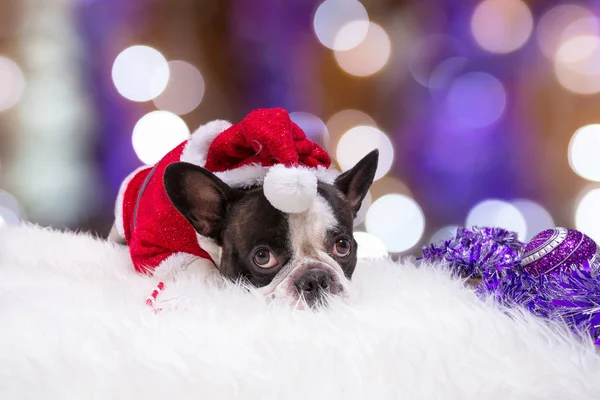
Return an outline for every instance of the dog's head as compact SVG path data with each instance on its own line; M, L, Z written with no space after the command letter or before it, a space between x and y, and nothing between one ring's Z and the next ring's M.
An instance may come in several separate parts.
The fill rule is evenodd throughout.
M348 294L350 281L357 263L357 244L353 236L353 222L364 198L374 178L378 161L378 153L376 149L367 155L351 169L338 176L333 184L319 182L315 201L307 211L300 213L285 213L272 206L265 196L262 185L244 190L231 188L209 171L195 165L181 162L172 164L165 171L164 182L167 194L175 207L191 224L200 235L214 240L222 249L219 269L222 275L233 280L243 279L259 289L268 297L311 306L319 304L330 295L344 296Z

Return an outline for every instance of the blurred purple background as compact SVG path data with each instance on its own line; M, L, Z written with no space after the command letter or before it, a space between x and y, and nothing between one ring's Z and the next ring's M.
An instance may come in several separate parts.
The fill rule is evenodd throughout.
M557 225L577 228L600 241L600 123L600 3L593 1L545 1L495 0L473 1L299 0L277 1L205 0L52 0L47 2L4 0L0 5L0 225L23 220L60 228L90 230L104 236L111 227L114 202L119 184L128 173L144 163L153 163L202 124L216 118L236 122L254 108L284 106L311 138L325 147L343 170L376 146L382 151L378 177L356 223L360 239L393 253L415 253L419 244L449 236L457 225L492 225L515 230L524 241L543 229Z

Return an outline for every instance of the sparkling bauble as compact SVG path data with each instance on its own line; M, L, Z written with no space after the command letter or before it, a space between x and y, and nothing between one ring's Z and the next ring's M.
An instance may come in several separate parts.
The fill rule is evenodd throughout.
M598 257L598 248L596 244L592 239L581 232L574 230L563 228L556 228L543 231L533 237L526 247L523 256L521 264L526 271L535 277L541 274L558 273L572 270L574 268L584 268L589 267L594 268Z

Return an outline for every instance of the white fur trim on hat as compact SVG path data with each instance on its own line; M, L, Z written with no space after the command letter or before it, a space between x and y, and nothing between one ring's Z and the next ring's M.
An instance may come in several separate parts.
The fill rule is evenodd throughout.
M287 213L298 213L306 211L312 204L317 195L317 178L315 172L305 167L298 167L288 168L283 165L276 165L270 168L264 180L263 189L266 199L276 208Z
M197 165L201 167L205 167L207 160L207 156L210 146L215 138L221 133L233 125L229 122L224 120L214 120L199 127L196 131L192 133L191 137L185 147L180 158L180 161L186 162Z
M251 164L234 169L215 173L216 176L231 187L238 188L247 188L264 184L264 181L267 174L272 167L265 167L258 164ZM333 184L340 172L333 168L328 169L321 166L310 170L316 177L318 181L330 184Z
M135 175L141 171L147 169L152 168L152 166L145 165L136 169L132 172L124 179L119 188L115 204L115 226L120 237L125 239L124 226L123 203L126 190L129 184Z
M263 184L264 179L269 169L259 164L250 164L230 170L214 173L218 178L231 187L238 188L248 188Z

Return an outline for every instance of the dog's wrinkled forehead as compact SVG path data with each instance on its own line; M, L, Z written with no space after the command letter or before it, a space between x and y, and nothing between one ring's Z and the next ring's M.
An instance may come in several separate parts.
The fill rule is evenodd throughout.
M291 249L294 257L304 257L315 256L318 250L324 250L327 232L335 229L339 224L333 213L331 206L322 195L317 195L312 206L308 211L301 213L287 215Z
M337 190L323 184L319 189L318 194L312 206L307 212L287 215L290 234L290 244L295 257L307 257L318 258L318 251L327 251L326 247L331 241L331 236L339 232L351 234L352 224L351 211Z

